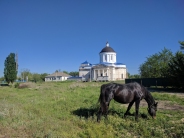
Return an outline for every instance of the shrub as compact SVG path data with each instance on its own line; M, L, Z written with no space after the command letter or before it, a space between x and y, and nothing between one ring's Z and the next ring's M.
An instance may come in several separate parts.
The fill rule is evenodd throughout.
M15 83L14 87L17 88L19 87L20 83L16 82L18 83Z

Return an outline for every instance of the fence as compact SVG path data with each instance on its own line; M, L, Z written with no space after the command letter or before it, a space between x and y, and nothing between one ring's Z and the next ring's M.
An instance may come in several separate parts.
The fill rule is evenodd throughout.
M141 78L137 79L125 79L125 83L136 82L146 87L154 86L158 87L156 86L163 86L165 88L168 86L172 86L172 84L171 80L170 80L166 78Z

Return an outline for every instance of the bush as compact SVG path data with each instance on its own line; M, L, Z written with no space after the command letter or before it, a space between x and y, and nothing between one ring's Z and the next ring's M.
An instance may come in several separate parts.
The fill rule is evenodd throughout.
M17 88L19 87L20 83L16 82L18 83L15 83L14 87Z

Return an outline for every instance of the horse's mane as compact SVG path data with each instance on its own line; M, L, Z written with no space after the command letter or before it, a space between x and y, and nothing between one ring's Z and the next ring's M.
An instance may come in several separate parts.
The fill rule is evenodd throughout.
M155 101L153 97L149 91L146 89L148 88L146 88L142 85L141 84L142 90L143 92L144 90L145 95L145 99L150 107L152 105L156 102Z

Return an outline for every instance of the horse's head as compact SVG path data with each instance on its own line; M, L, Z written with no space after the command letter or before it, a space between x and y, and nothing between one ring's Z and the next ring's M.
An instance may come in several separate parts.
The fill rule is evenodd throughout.
M148 111L149 113L152 117L153 118L157 117L156 116L157 106L158 102L156 103L155 103L149 107L148 106Z

